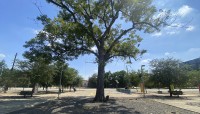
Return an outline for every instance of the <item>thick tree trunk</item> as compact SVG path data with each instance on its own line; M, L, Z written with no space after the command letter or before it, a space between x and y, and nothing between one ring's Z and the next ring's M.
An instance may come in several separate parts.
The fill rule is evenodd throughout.
M105 67L105 63L102 59L102 62L100 59L98 66L98 71L97 84L96 95L94 99L94 101L99 102L104 102L105 101L104 88L104 81Z

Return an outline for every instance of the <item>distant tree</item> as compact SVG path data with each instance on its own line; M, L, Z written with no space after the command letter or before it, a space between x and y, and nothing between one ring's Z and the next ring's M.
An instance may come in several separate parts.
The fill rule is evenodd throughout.
M184 85L185 84L187 80L187 76L183 71L182 67L179 66L181 62L179 60L171 58L166 58L168 59L155 59L151 61L150 62L150 66L152 70L152 74L153 74L151 78L153 79L151 80L155 82L155 83L163 85L164 87L168 87L169 88L170 96L172 96L171 91L170 85L172 85L172 84L176 86Z
M110 72L105 72L104 79L104 86L105 88L109 88L110 86L110 77L112 73L109 71Z
M38 83L39 84L46 88L46 91L53 81L53 77L55 72L54 67L47 62L46 61L45 59L41 58L38 57L38 58L31 62L26 60L22 61L19 61L17 67L18 65L18 69L22 71L24 76L27 76L31 79L29 79L32 86L33 86L33 90L32 90L35 94L37 91L36 92L37 88Z
M140 76L139 78L139 73L134 71L133 71L129 72L130 73L126 76L126 80L130 80L126 82L130 84L130 86L134 86L137 87L141 81Z
M16 65L16 70L19 70L17 71L19 72L15 73L15 77L18 78L14 81L18 80L18 86L20 87L24 87L22 88L27 87L29 87L31 83L30 81L31 75L31 63L25 60L24 61L20 60L17 60Z
M6 61L2 60L0 62L0 77L2 74L3 70L7 67L5 62Z
M90 78L89 76L88 83L88 87L91 88L96 88L97 84L97 74L93 74Z
M74 80L73 83L74 86L80 87L82 85L83 79L82 77L77 75Z
M123 71L119 71L112 73L112 79L114 83L116 86L116 87L123 88L127 86L127 84L125 80L126 72L127 71L121 70Z
M64 72L65 73L63 73L65 77L66 75L66 80L65 81L67 82L64 83L65 85L70 87L70 92L71 90L71 88L75 86L74 83L77 76L78 78L78 71L76 69L68 67Z
M13 79L12 81L13 75L12 77L11 72L9 68L7 68L7 66L4 60L0 61L0 86L2 86L5 93L8 89L8 87L14 86L13 85Z
M68 64L65 63L60 61L56 61L54 64L55 73L53 77L53 84L59 87L60 86L62 86L62 90L63 92L63 87L67 87L66 82L67 84L67 79L65 74L64 76L64 71L68 68Z
M188 86L193 87L198 87L200 84L200 70L191 70L193 71L189 71L188 74L188 79L190 79L186 82L188 82Z

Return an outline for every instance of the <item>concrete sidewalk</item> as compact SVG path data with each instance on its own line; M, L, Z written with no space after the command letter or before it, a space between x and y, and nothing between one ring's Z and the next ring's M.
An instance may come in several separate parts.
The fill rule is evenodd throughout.
M155 96L151 98L152 100L162 103L172 106L173 106L187 110L189 110L195 112L200 113L200 97L197 93L195 94L192 93L192 94L186 92L185 94L178 97L177 96L173 96L171 99L169 96L170 95L166 93L162 94L152 93L147 94L147 96Z

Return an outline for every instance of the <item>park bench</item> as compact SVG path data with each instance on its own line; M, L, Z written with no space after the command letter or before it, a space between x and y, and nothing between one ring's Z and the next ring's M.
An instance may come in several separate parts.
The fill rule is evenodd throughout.
M171 91L172 95L177 95L179 98L179 95L183 95L183 92L179 90L180 91L174 90L176 91Z
M28 95L32 97L33 93L32 91L22 91L18 94L20 95L24 95L24 98Z

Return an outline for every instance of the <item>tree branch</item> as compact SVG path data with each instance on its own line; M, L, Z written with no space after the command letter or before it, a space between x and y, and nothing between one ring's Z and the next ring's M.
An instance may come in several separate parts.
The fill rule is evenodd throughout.
M135 28L134 26L128 29L123 31L112 43L110 47L106 52L105 56L108 57L110 52L119 40L127 33Z
M126 56L123 54L115 54L110 56L106 59L108 60L115 57L125 57L123 58L128 57L134 57L132 58L136 57L132 55L126 55Z
M156 30L160 30L159 29L157 26L147 22L135 22L134 25L141 25L139 24L143 25L144 24L152 27L156 29Z
M54 4L59 7L66 9L73 17L74 21L77 22L77 19L74 12L69 9L66 5L65 6L61 0L61 3L60 4L57 2L53 0L47 0L50 2Z
M98 57L98 54L95 52L87 48L82 47L78 49L81 49L79 50L86 51L93 54L97 57Z
M111 28L115 21L118 17L119 13L120 10L119 10L115 13L115 17L114 15L109 25L106 29L106 30L103 35L102 35L100 39L106 38L104 37L109 33Z

